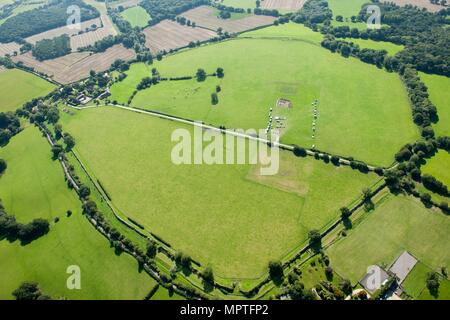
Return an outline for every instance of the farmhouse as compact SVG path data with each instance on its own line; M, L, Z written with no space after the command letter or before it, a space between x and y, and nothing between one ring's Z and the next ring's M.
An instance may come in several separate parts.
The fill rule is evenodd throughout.
M389 279L389 274L382 268L378 266L373 266L370 272L367 273L360 282L360 283L368 292L372 294L383 286Z

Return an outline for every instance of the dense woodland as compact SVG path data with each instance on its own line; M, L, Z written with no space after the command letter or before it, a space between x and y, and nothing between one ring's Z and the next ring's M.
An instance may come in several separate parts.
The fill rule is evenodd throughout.
M379 3L374 1L381 9L382 14L381 18L382 28L377 30L360 30L346 26L333 27L331 23L332 13L325 0L310 0L305 5L303 9L291 16L291 20L298 23L304 23L314 30L320 30L324 34L328 35L324 46L333 51L337 49L345 55L358 55L355 50L356 45L350 48L344 42L334 41L333 37L340 38L354 38L371 39L377 41L387 41L406 46L404 50L395 55L395 63L410 64L420 71L448 76L450 76L450 18L450 8L444 9L437 13L433 13L411 6L400 7L389 3ZM361 50L366 60L378 65L382 64L375 57L375 50ZM352 17L352 21L367 21L369 16L366 7L363 7L358 16Z
M71 52L70 39L66 34L61 35L52 39L45 39L37 42L33 48L32 53L34 57L41 61L49 59L52 59L69 54Z
M7 43L13 41L19 41L24 38L62 26L66 25L68 17L67 10L68 6L76 5L80 7L81 12L81 21L84 21L99 17L99 13L96 9L80 0L57 0L59 1L54 1L47 5L36 9L20 13L8 19L2 24L0 26L0 42Z

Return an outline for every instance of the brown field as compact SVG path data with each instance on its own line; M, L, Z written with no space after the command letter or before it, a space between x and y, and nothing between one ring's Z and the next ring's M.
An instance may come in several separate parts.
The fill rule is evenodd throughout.
M75 35L71 37L71 47L74 52L80 48L95 44L98 41L110 35L114 36L118 34L112 22L108 16L102 15L101 17L102 27L90 32L84 33L79 35Z
M183 26L176 22L165 20L155 25L147 28L143 31L146 37L146 46L150 49L152 53L157 53L163 51L169 51L172 49L182 48L188 46L190 42L194 42L198 41L202 42L215 37L217 34L213 31L198 27L192 28L194 27Z
M302 8L306 0L265 0L261 2L261 7L264 9L277 9L289 11L296 11Z
M70 36L77 35L79 31L84 30L91 27L92 25L96 25L97 27L101 27L101 19L97 18L80 23L80 28L71 29L67 26L57 28L41 33L32 36L25 39L28 43L34 44L38 41L45 39L51 39L61 35L66 34Z
M433 12L437 12L446 7L434 4L431 4L429 0L390 0L388 1L383 1L386 2L392 2L400 6L404 6L409 4L415 6L422 8L426 8L428 11Z
M232 33L237 33L256 28L261 26L272 25L276 18L267 16L259 15L251 15L241 18L242 19L230 20L231 19L225 20L221 19L215 16L215 11L212 7L206 6L201 6L190 10L180 15L194 22L199 26L215 31L221 28L225 31Z
M135 58L135 53L132 49L127 49L121 45L116 45L101 53L94 54L87 52L80 52L74 53L58 58L52 60L40 61L34 59L30 52L13 58L15 62L21 61L26 65L33 68L37 71L41 72L52 78L56 81L62 84L72 83L88 77L91 70L98 72L106 71L116 59L129 60Z
M16 52L19 53L20 51L20 45L14 42L10 42L12 43L5 43L7 44L0 43L0 57L2 57L8 55L13 55L15 51Z

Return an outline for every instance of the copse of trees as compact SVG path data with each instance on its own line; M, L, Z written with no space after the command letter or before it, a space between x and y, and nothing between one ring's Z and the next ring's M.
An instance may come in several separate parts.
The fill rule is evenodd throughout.
M0 158L0 175L4 173L5 172L7 168L7 164L5 160Z
M13 291L12 294L15 298L17 300L22 300L20 301L29 300L49 300L52 298L51 297L43 293L39 286L36 282L23 282L20 286L20 287Z
M12 137L20 131L20 121L17 115L11 112L1 112L0 115L0 146L3 146L7 144L11 138Z
M34 57L40 61L52 59L69 54L71 51L70 39L68 35L64 34L63 35L56 37L52 39L44 39L36 43L32 49L32 53Z
M427 174L423 174L421 177L422 184L429 190L444 196L450 196L447 186L443 183L432 176Z
M13 241L17 239L24 243L28 243L48 233L49 231L49 222L44 219L35 219L30 223L26 224L22 224L17 222L14 216L7 214L4 208L0 202L0 238L4 237L9 239Z
M328 2L324 0L310 0L306 2L301 10L291 16L291 20L297 23L303 23L308 25L322 23L329 21L332 19L333 14L331 10L328 5Z
M85 21L96 18L100 16L99 12L93 7L84 3L82 0L55 0L57 1L52 1L48 4L38 8L20 13L8 19L2 24L0 26L0 42L6 43L18 40L43 32L66 25L68 17L67 10L69 6L75 5L80 8L80 15L81 21Z

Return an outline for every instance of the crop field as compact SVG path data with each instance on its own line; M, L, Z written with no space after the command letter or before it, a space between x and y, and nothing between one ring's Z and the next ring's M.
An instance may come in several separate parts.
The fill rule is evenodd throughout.
M32 74L16 69L0 69L0 112L13 111L22 106L26 102L34 98L46 95L56 88L54 85Z
M35 59L30 52L13 58L14 61L21 61L26 65L33 68L38 71L46 74L54 80L60 83L65 84L71 83L88 77L91 70L98 72L106 71L116 59L129 60L135 58L135 52L131 49L127 49L122 45L115 45L104 52L93 54L86 52L74 53L55 59L43 61L42 62Z
M421 168L422 173L431 175L448 186L450 186L450 155L446 150L441 150L432 158L427 160L426 164L423 166Z
M73 36L77 35L81 31L83 31L94 26L101 27L101 22L100 17L96 19L92 19L87 21L81 22L79 28L72 28L68 26L65 26L57 28L44 32L31 36L25 39L28 43L34 44L39 41L45 39L50 39L66 34L69 36Z
M261 3L261 8L266 9L271 9L269 10L275 9L285 11L297 11L301 9L306 1L307 0L263 0Z
M176 22L165 20L155 25L147 28L143 31L146 37L146 46L154 53L173 50L188 46L190 42L195 42L199 41L202 42L208 40L217 36L217 34L213 31L202 28L184 26Z
M134 258L125 254L116 255L107 240L99 234L81 213L81 204L74 192L68 189L63 177L63 172L59 162L51 160L50 147L36 127L28 127L11 141L6 147L0 149L0 157L8 161L8 169L0 179L0 196L8 213L14 214L19 222L26 223L36 218L48 219L51 225L48 234L26 245L21 245L19 241L11 242L0 239L0 270L0 281L1 285L0 299L13 299L11 293L24 281L37 281L44 293L56 298L79 299L143 299L156 282L145 273L139 273L137 263ZM81 290L67 290L66 281L69 276L65 270L72 265L80 266L81 273ZM71 217L66 214L67 210L73 211ZM57 216L60 220L55 222Z
M390 0L384 2L392 2L400 6L411 5L416 6L420 8L426 8L428 11L433 12L437 12L444 8L443 6L435 4L431 4L429 0Z
M4 43L0 43L0 57L2 57L8 55L13 55L15 51L16 52L19 53L20 51L20 47L22 47L18 44L13 42L5 44Z
M264 26L273 24L276 18L262 15L249 15L239 19L229 19L225 20L217 17L214 8L207 6L201 6L185 12L180 15L196 23L197 26L203 27L211 30L216 31L220 28L231 33L237 33L253 29Z
M163 77L194 75L199 67L211 73L221 66L225 71L224 79L210 78L205 82L183 81L179 83L165 82L138 92L131 105L159 111L191 119L201 120L217 126L223 125L228 128L261 129L267 126L269 109L275 106L277 99L284 98L292 101L293 108L281 111L288 118L281 141L311 148L313 144L317 149L366 161L371 164L389 166L393 160L393 156L405 142L416 140L418 133L411 120L410 106L403 86L397 74L389 73L353 58L345 59L322 48L318 45L303 41L285 41L281 39L240 39L205 46L173 55L153 64ZM137 85L136 76L113 85L112 92L120 92L118 99L125 103L125 91L130 97ZM313 137L311 126L313 115L311 104L317 98L319 102L319 118L317 122L317 135ZM219 104L211 107L210 96L218 83L223 90L219 93ZM236 55L241 58L236 62Z
M150 16L145 9L139 6L134 6L136 7L131 7L127 9L121 13L121 16L130 23L132 27L140 27L142 28L148 25L148 23L151 18Z
M383 264L390 265L400 253L406 250L412 254L420 261L430 266L437 271L442 267L450 268L450 235L448 231L450 224L450 218L440 212L427 209L416 199L404 196L395 196L391 195L371 213L358 225L345 236L327 250L333 268L342 276L348 278L354 283L360 280L366 272L368 266L375 264Z
M263 275L269 259L280 258L305 241L308 230L325 226L339 216L338 208L357 199L361 189L376 182L379 178L374 175L362 175L348 168L331 166L310 158L304 159L295 158L291 153L282 152L279 175L271 176L260 176L259 166L241 165L210 166L206 165L174 165L171 160L171 150L175 144L170 141L173 130L182 128L191 131L191 127L111 107L102 107L77 111L74 116L63 114L63 125L77 140L76 151L89 170L104 186L118 210L142 224L176 248L190 254L194 259L213 266L216 274L225 277L253 278ZM157 153L161 157L152 157Z
M437 123L433 125L436 132L437 136L450 136L450 104L449 106L450 96L450 79L446 77L437 75L431 75L423 73L419 73L421 79L428 88L429 97L432 103L436 106L438 114L439 119Z

